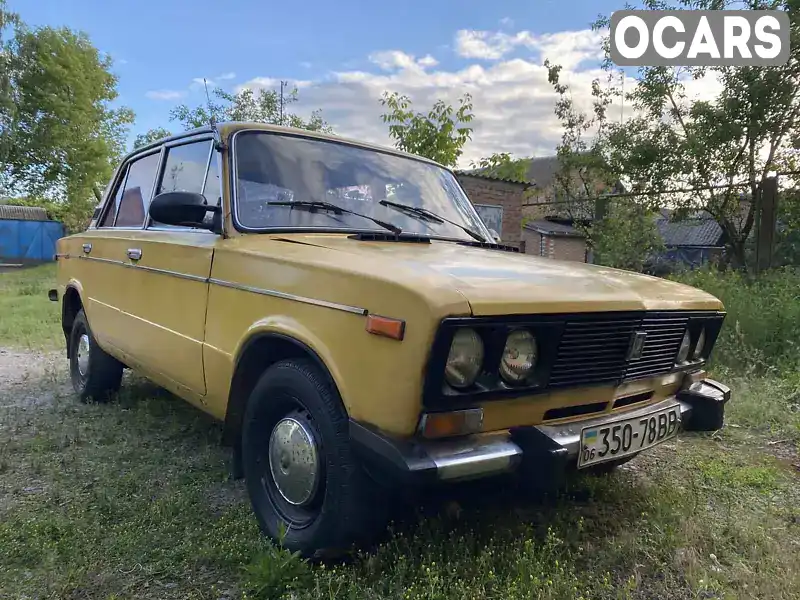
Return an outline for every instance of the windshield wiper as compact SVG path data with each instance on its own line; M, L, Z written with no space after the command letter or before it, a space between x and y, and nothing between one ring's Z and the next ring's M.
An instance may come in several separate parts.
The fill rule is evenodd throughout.
M348 214L369 220L399 236L402 232L402 229L396 226L372 217L339 206L333 203L324 201L269 201L266 205L279 206L289 206L295 208L308 209L311 213L318 209L333 211L336 214Z
M381 200L379 204L397 209L417 216L426 218L428 220L439 223L448 223L461 229L477 241L486 242L485 238L475 231L463 225L456 222L440 216L424 208L394 202L386 200Z

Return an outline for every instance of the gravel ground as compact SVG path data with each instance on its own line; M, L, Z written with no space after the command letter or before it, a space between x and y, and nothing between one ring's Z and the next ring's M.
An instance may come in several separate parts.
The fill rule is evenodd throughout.
M27 352L0 347L0 408L7 408L49 404L55 397L71 393L71 388L67 373L67 362L63 351L37 352Z

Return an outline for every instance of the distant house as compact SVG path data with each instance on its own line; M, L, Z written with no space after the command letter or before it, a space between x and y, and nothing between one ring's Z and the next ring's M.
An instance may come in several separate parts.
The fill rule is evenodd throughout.
M557 175L561 166L557 156L529 159L525 181L506 179L487 174L485 170L457 171L459 181L484 222L499 233L503 243L518 247L524 252L550 258L586 261L586 247L583 235L568 222L573 216L590 222L594 214L594 204L592 200L577 203L565 196L557 179ZM598 179L589 182L591 194L601 195L617 189L617 185L610 188ZM583 180L576 172L572 186L578 193L586 192Z
M606 194L612 195L626 190L620 181L611 186L599 178L592 178L590 173L574 174L571 184L572 197L567 197L558 176L561 165L557 155L530 159L525 181L515 181L492 176L480 170L456 172L459 180L476 209L488 227L495 229L501 236L503 243L519 247L522 252L557 259L580 261L590 260L585 237L575 225L590 226L595 217L597 208L595 200ZM704 212L699 212L679 221L672 220L672 211L664 209L655 216L655 222L666 248L651 262L664 268L677 263L695 267L720 258L724 250L725 240L722 229L712 216Z
M522 240L522 231L523 205L528 191L533 185L529 182L510 180L492 176L473 171L460 171L455 173L465 192L486 225L497 232L504 244L519 247Z
M523 225L521 250L526 253L549 258L582 262L587 262L587 247L584 234L570 224L551 220L544 219L542 220L530 220Z
M531 219L558 218L592 219L595 211L595 199L607 194L617 193L625 190L621 182L610 185L602 178L595 176L589 171L571 173L569 180L569 194L564 188L564 179L558 177L562 167L558 156L531 158L527 174L529 180L535 182L535 187L526 200L524 211L525 216Z
M676 221L671 220L671 211L664 209L655 218L656 225L664 243L665 249L654 261L656 265L673 264L681 264L694 267L718 260L723 254L725 243L725 234L718 222L710 214L701 211L693 214L686 218Z

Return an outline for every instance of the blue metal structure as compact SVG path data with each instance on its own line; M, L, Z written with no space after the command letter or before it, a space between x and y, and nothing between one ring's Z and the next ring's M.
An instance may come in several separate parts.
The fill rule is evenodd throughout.
M0 219L0 260L15 259L25 261L53 261L56 250L56 241L65 235L64 227L60 222L51 221Z

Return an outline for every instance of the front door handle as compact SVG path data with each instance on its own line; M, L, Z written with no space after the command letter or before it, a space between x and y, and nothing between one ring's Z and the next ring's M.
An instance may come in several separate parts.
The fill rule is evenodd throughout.
M141 259L142 255L142 250L137 248L131 248L127 250L127 256L132 260L137 261Z
M82 246L83 251L85 254L89 254L91 252L92 248L92 244L90 243L84 243Z

